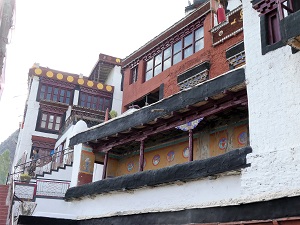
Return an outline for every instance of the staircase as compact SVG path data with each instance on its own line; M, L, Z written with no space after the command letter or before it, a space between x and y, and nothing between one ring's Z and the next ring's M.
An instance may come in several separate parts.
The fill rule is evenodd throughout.
M29 161L18 166L20 169L17 170L21 173L14 174L15 188L15 194L21 201L23 200L35 202L38 197L39 201L46 201L47 198L63 199L64 195L66 191L69 187L72 174L73 156L73 149L67 149L44 157L51 157L46 164L42 164L47 160L43 160L43 157L38 158L38 160L34 161ZM43 162L41 164L39 160ZM29 171L31 171L29 175Z
M10 203L9 192L10 186L8 185L0 185L0 225L7 225L8 217L10 209L11 201Z
M41 167L37 167L36 171L36 175L35 178L44 177L46 176L44 175L50 175L54 172L59 172L59 170L64 170L68 167L72 167L73 163L72 161L70 164L64 164L60 163L55 165L52 161L51 162Z
M64 150L59 152L55 152L52 156L44 156L39 158L36 162L36 164L32 163L36 161L30 161L20 164L19 165L15 167L15 173L13 174L14 178L14 181L21 181L30 182L31 179L35 180L39 178L40 177L45 177L46 175L50 175L54 172L58 172L60 170L66 170L67 167L72 167L73 163L73 150L67 149ZM32 166L32 165L36 165L34 170L33 168L32 170L34 175L30 174L29 176L28 172ZM21 179L23 175L27 176L25 180ZM45 160L46 158L48 162L44 165ZM39 165L39 161L43 162L41 163L43 164Z

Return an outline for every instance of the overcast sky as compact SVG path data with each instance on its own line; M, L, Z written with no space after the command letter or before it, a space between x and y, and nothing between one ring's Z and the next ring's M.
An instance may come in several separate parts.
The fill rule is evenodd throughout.
M125 57L185 16L184 9L188 4L188 0L153 0L149 1L141 0L30 0L16 0L16 16L15 27L9 38L11 43L7 46L6 81L5 88L0 103L0 143L6 139L10 134L17 130L22 119L27 92L27 78L29 68L36 62L45 67L77 74L81 73L88 76L97 60L99 53L102 53L121 58Z

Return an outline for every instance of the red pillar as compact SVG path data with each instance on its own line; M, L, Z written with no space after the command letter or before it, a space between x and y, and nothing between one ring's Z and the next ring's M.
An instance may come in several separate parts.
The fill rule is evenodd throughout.
M189 161L193 161L193 131L191 128L189 131Z
M109 109L107 107L105 114L105 121L108 121L109 117Z
M104 163L103 170L102 179L106 179L106 175L108 160L108 152L105 153Z
M144 144L144 140L141 140L140 146L140 150L139 165L139 172L143 171L144 161L144 148L145 148Z

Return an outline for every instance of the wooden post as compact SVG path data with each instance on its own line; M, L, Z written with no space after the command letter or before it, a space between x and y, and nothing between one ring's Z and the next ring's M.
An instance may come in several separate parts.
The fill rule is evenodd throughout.
M145 148L144 144L144 140L145 139L141 140L140 146L140 150L139 165L139 172L143 171L144 167L143 169L144 165L144 148Z
M189 131L189 161L193 161L193 131L191 128Z
M102 179L106 179L106 175L108 160L108 150L105 154L104 163L103 170Z
M107 107L105 114L105 121L108 121L109 117L109 109Z

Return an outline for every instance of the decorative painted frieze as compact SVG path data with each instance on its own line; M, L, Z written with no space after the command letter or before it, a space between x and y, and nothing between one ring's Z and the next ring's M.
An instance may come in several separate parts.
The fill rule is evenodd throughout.
M242 6L241 6L233 10L227 14L226 15L226 20L213 28L211 31L213 36L213 46L215 46L223 42L237 34L243 31L243 15Z
M179 88L180 86L180 90L186 89L192 87L193 87L203 82L208 79L209 70L205 70L179 83L178 84Z

